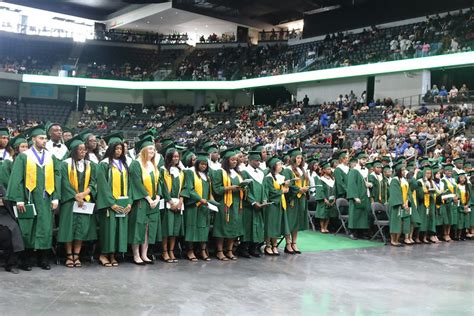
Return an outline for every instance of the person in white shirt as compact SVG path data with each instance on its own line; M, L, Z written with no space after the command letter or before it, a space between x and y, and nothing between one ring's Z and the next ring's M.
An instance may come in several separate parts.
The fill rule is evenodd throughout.
M9 132L8 128L0 128L0 165L3 164L1 163L7 159L10 159L10 155L7 149L6 148L8 144L10 135Z
M55 157L59 160L65 159L68 153L67 147L63 144L62 137L62 128L60 124L56 123L53 123L47 127L47 132L50 140L46 144L46 149Z

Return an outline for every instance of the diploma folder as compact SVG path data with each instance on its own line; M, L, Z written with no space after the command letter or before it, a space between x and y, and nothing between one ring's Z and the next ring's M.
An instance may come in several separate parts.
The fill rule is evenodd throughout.
M83 214L92 215L95 207L95 203L92 203L84 202L81 208L76 200L73 205L73 213Z
M17 206L13 206L13 208L15 216L19 219L34 219L37 214L34 204L26 204L24 205L25 209L25 212L19 212L17 208Z
M120 197L116 200L116 204L122 208L126 208L128 206L129 202L129 198L127 197ZM124 217L127 215L121 211L119 212L113 212L115 213L115 217Z

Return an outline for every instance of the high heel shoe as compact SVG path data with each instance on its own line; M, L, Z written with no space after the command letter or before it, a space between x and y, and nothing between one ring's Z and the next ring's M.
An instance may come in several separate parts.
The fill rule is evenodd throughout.
M295 255L295 253L291 247L292 250L290 250L292 251L288 250L288 246L289 245L285 246L284 251L284 253L288 254Z
M291 245L293 246L291 246L293 250L295 253L296 254L300 254L303 253L299 250L296 250L293 245L296 245L296 243L292 243Z
M274 256L273 250L272 252L267 251L269 250L268 249L272 250L273 249L269 246L266 246L264 249L264 254L270 256Z

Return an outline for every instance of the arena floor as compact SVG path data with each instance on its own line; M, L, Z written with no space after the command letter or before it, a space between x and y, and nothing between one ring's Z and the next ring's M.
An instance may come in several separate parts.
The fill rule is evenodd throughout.
M217 261L193 263L182 259L177 265L158 262L154 265L144 267L126 263L116 268L103 268L96 264L86 264L80 269L68 269L62 266L53 266L51 271L43 271L38 268L15 275L1 271L0 310L3 315L200 315L428 315L473 315L474 309L474 242L466 241L402 248L383 247L350 249L304 253L298 256L284 255L259 259L240 259L236 262L221 262Z

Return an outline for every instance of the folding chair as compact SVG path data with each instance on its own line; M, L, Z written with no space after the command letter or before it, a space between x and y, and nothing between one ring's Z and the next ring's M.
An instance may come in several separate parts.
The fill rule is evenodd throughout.
M349 232L347 226L349 218L348 211L349 207L349 203L346 199L342 198L338 198L336 201L336 208L338 212L338 217L341 222L341 224L335 233L336 234L343 228L345 232L346 235L349 235Z
M370 240L372 240L380 234L385 245L386 243L387 245L387 240L383 231L383 228L389 226L388 206L380 203L372 203L371 205L372 213L373 217L374 215L374 223L377 227L377 232L372 236Z
M312 229L314 231L316 230L314 222L315 217L316 213L316 201L313 199L309 199L308 202L308 219Z

